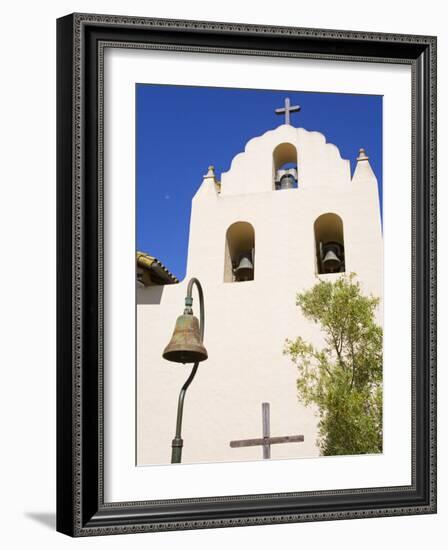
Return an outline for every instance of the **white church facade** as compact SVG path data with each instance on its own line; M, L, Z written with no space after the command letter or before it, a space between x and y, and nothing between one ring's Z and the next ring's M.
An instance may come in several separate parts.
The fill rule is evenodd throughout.
M383 243L377 181L366 153L361 148L352 177L349 160L342 159L336 146L327 142L323 135L287 123L250 140L218 182L211 166L192 201L186 278L180 284L137 284L137 464L168 464L171 459L171 442L174 435L179 391L192 366L172 363L162 358L163 349L170 339L176 318L182 313L188 279L195 276L202 283L205 301L205 344L209 358L200 364L196 377L186 395L182 432L184 442L182 463L258 460L263 458L261 446L230 447L230 441L262 437L262 403L270 403L270 436L302 435L304 440L271 446L271 458L318 457L316 410L299 403L296 386L297 370L283 351L286 339L299 336L318 345L323 342L319 327L303 317L296 303L296 295L313 287L320 279L333 280L343 273L356 273L365 293L383 298ZM193 293L195 315L199 313L197 295Z

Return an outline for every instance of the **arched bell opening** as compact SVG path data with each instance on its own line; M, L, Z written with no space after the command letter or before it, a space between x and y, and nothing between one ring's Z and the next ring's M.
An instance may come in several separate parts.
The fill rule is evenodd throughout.
M253 226L247 222L235 222L227 230L226 234L225 249L224 276L224 282L241 282L254 280L255 250L255 232Z
M342 219L336 214L332 213L327 213L318 217L314 224L317 274L336 273L340 273L345 272L345 251Z
M298 187L297 148L290 143L281 143L273 150L273 189L278 190L293 189Z

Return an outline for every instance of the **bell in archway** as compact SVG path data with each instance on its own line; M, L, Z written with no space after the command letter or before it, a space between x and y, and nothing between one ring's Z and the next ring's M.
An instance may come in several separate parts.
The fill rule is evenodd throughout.
M275 187L277 190L292 189L297 187L298 175L297 168L289 168L287 169L277 169L275 177Z
M323 259L323 265L326 271L328 271L332 273L336 271L340 268L341 264L341 260L340 259L332 248L327 249L327 250Z
M295 187L296 181L292 173L288 173L281 177L280 182L280 188L281 190L288 189L292 189Z
M249 253L241 255L240 260L238 266L234 269L235 281L246 281L253 280L254 276L254 267L251 259L251 255L252 254Z
M203 361L208 358L207 352L201 340L200 333L199 322L197 318L191 314L183 314L178 317L176 323L171 340L164 350L163 357L170 361L180 363L194 363Z

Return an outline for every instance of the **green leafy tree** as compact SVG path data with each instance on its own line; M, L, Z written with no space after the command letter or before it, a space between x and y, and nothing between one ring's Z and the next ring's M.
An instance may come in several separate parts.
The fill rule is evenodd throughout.
M322 280L308 291L297 295L297 304L306 318L320 325L324 338L324 347L319 349L299 337L295 340L286 340L284 353L290 356L299 371L297 386L299 398L307 405L316 405L319 416L319 447L323 455L344 455L382 452L382 328L375 323L375 311L379 302L378 298L364 296L354 274L342 276L333 282Z

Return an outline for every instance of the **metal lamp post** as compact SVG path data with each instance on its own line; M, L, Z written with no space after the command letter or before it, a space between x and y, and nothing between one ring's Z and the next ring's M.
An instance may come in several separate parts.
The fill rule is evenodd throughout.
M185 307L183 315L178 316L171 340L164 350L163 357L170 361L178 363L194 363L192 371L180 391L178 402L176 428L175 436L172 442L172 463L181 463L183 440L181 436L183 409L186 391L195 377L199 363L207 359L208 355L203 343L205 321L203 291L199 279L193 278L189 282L187 288L187 294L185 300ZM193 302L192 291L195 284L199 293L200 315L200 323L193 313L192 306Z

